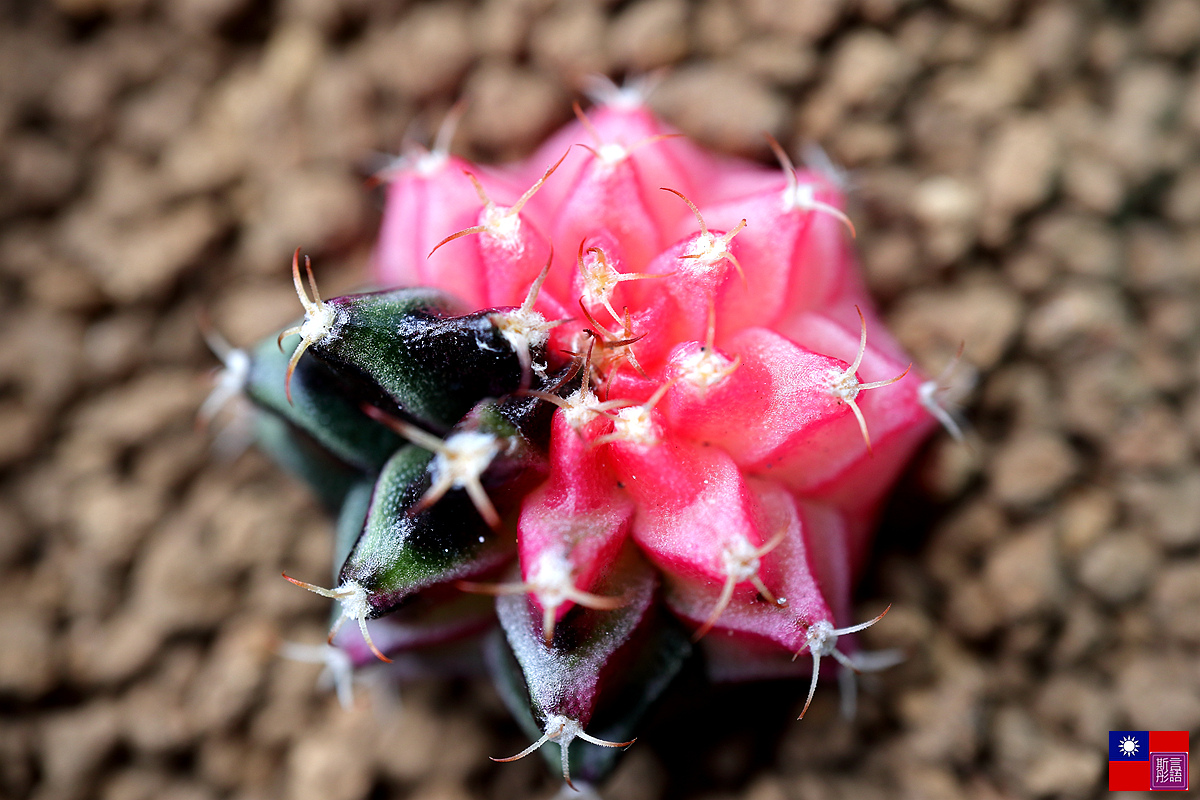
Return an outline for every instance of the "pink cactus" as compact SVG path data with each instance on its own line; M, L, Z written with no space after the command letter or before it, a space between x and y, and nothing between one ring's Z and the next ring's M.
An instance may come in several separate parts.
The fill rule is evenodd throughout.
M854 663L835 647L838 635L851 632L850 593L881 504L911 453L936 423L930 390L875 315L856 268L841 189L828 176L793 169L780 149L783 170L713 155L674 133L629 95L613 92L598 106L558 133L524 163L500 169L475 167L440 150L413 156L393 175L374 267L383 284L442 288L477 309L519 305L549 259L548 275L514 334L552 354L573 353L588 360L582 387L568 396L540 395L559 406L552 419L548 479L524 498L517 525L522 581L491 590L528 593L542 616L546 636L575 604L606 611L623 601L597 591L632 541L662 577L667 605L702 638L715 677L747 678L814 671L824 655Z

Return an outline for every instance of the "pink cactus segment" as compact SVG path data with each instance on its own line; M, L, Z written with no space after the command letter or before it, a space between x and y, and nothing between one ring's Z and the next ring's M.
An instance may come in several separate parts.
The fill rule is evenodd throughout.
M746 270L747 284L744 291L734 287L718 296L717 307L719 318L732 329L753 325L769 326L782 316L822 306L844 293L843 283L852 272L845 267L853 261L848 244L850 229L842 211L843 199L833 188L811 179L811 173L802 173L793 180L779 181L777 172L775 181L762 191L701 208L703 215L711 226L730 229L746 218L748 227L737 238L738 254Z
M660 121L645 105L622 104L599 105L587 111L588 126L577 120L567 125L540 147L526 164L533 164L561 153L564 148L577 144L590 146L608 165L630 160L635 165L641 193L648 203L654 223L665 232L683 216L681 210L653 194L661 185L673 186L688 194L695 189L695 176L711 175L713 157L683 138L654 139L665 136L674 136L679 132ZM585 159L574 153L564 166L565 174L536 201L536 206L551 213L558 208L584 172L594 163L590 153Z
M846 514L824 504L810 502L796 498L796 505L804 524L804 539L809 564L822 597L831 613L826 616L811 619L824 619L839 626L852 623L851 589L856 571L855 556L852 545L853 527Z
M380 246L381 275L464 293L476 307L519 304L554 244L554 261L536 304L545 319L568 320L549 332L548 352L591 353L588 374L593 390L555 401L548 480L525 499L517 526L524 588L535 584L550 562L582 593L600 586L629 538L664 575L671 609L696 627L715 626L703 642L715 674L740 677L806 674L812 659L793 660L814 624L850 626L849 591L864 558L880 503L909 456L936 423L920 401L920 374L886 385L904 371L909 360L875 315L856 265L842 191L829 179L785 164L784 172L704 152L660 123L638 98L614 89L588 116L567 126L526 162L501 172L476 172L495 202L512 202L571 146L568 156L508 224L517 232L509 246L487 231L440 248L426 268L404 263L389 274L381 256L400 245ZM414 220L432 219L435 190L406 175L404 191L387 216L411 240ZM446 222L436 238L488 221L475 197L460 211L470 181L443 170L427 180L453 185L454 212L436 210ZM559 597L545 625L561 618L573 601ZM860 356L860 307L869 336ZM549 606L534 590L532 607L546 612Z
M845 414L809 433L792 437L786 444L760 460L746 466L751 472L770 475L801 495L830 502L848 508L870 508L887 491L915 445L928 434L936 423L919 401L920 375L910 374L901 381L882 389L861 392L856 400L869 428L873 452L865 445L854 417ZM799 346L848 360L854 360L858 338L822 314L804 314L794 325ZM904 371L907 366L875 350L869 336L866 350L857 374L865 382L890 379Z
M378 241L373 257L375 274L384 285L411 286L428 286L449 291L473 307L486 307L485 276L477 252L430 252L447 234L471 225L478 214L479 200L470 182L463 173L472 165L460 158L435 151L421 154L390 173L390 183Z
M566 409L555 414L552 424L550 452L550 478L524 500L518 525L518 546L525 583L534 584L549 560L565 564L574 589L588 593L617 557L628 536L634 509L633 500L618 487L602 455L571 424L587 411L577 402L577 410ZM560 619L575 604L575 600L559 591L550 600L556 603L556 619ZM535 592L532 597L544 611L546 599Z
M632 534L635 541L658 566L677 579L723 584L728 576L723 552L739 536L750 548L761 548L768 540L758 528L754 498L736 465L718 448L706 448L675 439L665 439L651 445L632 440L615 439L604 446L620 483L638 503Z
M739 231L735 228L727 232L701 230L672 245L651 262L647 272L668 276L659 281L645 281L627 290L635 299L632 318L634 332L645 337L637 346L637 355L645 369L652 372L664 364L672 348L680 342L705 340L713 298L722 291L745 292L736 245Z
M656 224L645 197L634 160L632 156L610 164L604 162L601 157L588 153L589 163L583 168L577 182L564 197L554 220L555 242L580 243L601 235L616 239L621 245L621 260L628 272L643 272L653 256L659 252L664 244L661 228ZM560 280L570 271L562 270L558 276Z
M649 279L640 276L654 274L632 269L622 241L611 232L602 230L581 240L575 256L567 297L575 298L603 325L619 325L623 317L623 308L631 306L640 307L637 281Z
M779 545L761 558L760 573L765 583L775 595L775 603L763 597L748 583L738 587L731 602L715 621L711 636L721 638L731 633L770 641L789 657L804 646L807 628L817 620L832 620L833 616L811 564L813 547L821 547L824 536L840 533L827 515L799 505L788 492L772 482L752 479L747 482L756 501L757 514L756 525L760 535L769 538L782 537ZM669 583L668 602L678 615L696 624L702 624L710 617L721 583L699 583L674 580Z
M468 171L467 177L475 187L481 207L473 224L446 235L435 247L435 252L448 248L454 253L474 250L484 275L486 303L492 306L517 305L522 301L528 288L547 262L551 249L550 239L523 210L528 202L551 176L565 157L560 155L523 193L517 194L498 174L476 176ZM512 197L511 205L499 205L493 196ZM456 244L455 239L466 238L469 242ZM443 275L441 280L452 279L451 275Z
M768 329L751 327L732 336L726 344L727 351L742 358L739 368L701 392L696 378L683 377L669 392L663 403L663 412L671 429L695 441L720 446L740 467L760 467L792 449L798 441L817 438L819 429L849 416L849 424L855 425L849 408L839 402L823 380L828 371L845 368L846 362L803 349ZM676 347L670 360L677 375L689 376L688 364L695 359L697 342ZM837 447L845 446L845 440L837 440Z

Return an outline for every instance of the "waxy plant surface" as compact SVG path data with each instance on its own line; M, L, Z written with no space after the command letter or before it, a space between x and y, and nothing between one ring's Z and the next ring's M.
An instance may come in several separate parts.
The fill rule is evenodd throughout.
M708 154L661 124L631 91L612 89L523 163L499 169L474 166L438 148L413 148L381 175L391 184L374 264L380 284L402 288L321 300L309 266L306 287L297 257L292 270L306 317L248 356L226 357L227 375L265 410L259 437L267 451L310 480L339 516L334 587L288 579L337 601L330 662L396 661L399 672L448 659L491 621L493 600L504 636L493 635L485 649L501 693L536 741L518 759L545 745L566 779L600 780L636 734L638 721L690 658L697 657L715 681L810 674L810 703L823 656L854 672L894 663L894 653L860 654L837 639L874 623L850 619L850 594L883 500L912 451L946 413L937 405L938 385L919 376L876 317L855 267L853 230L835 177L795 170L777 144L782 170Z

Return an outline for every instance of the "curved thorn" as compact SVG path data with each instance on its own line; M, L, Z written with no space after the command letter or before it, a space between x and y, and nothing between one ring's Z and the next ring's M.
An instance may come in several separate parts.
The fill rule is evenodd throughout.
M819 665L821 656L814 652L812 653L813 661L813 667L809 690L805 704L797 720L802 720L806 714L814 697L819 675Z
M468 178L473 185L478 197L485 208L494 206L493 202L488 196L481 183L474 174L467 170L463 170L463 174Z
M430 252L427 256L427 258L431 257L438 249L452 241L462 237L486 231L486 226L481 225L477 225L457 232L448 236L439 242Z
M358 618L360 630L365 642L372 653L381 661L388 663L392 663L391 659L382 653L374 643L368 631L367 625L366 614Z
M865 318L859 306L855 305L855 309L860 319L861 329L859 349L855 358L848 370L847 374L852 375L856 374L862 359L865 352L867 336Z
M693 643L699 642L712 628L731 602L736 583L735 577L731 574L726 577L724 585L713 610L702 626L694 633L692 639Z
M542 622L544 643L548 647L552 646L556 624L557 616L557 606L544 605Z
M520 307L521 311L529 311L533 309L534 304L547 277L553 261L554 250L551 242L547 262L531 285L529 290L523 303Z
M298 346L289 360L285 376L285 395L289 404L292 404L291 384L294 372L301 357L308 348L310 343L306 341L302 341Z
M873 449L864 415L860 409L855 399L847 398L845 401L851 409L856 419L863 437L869 454L873 456Z
M859 385L860 391L870 389L881 388L895 383L902 379L908 374L912 366L912 362L906 367L902 373L892 378Z
M312 584L295 579L283 572L282 577L291 583L301 588L330 599L339 599L339 595L334 591Z
M499 531L502 525L500 517L496 509L479 480L475 478L466 482L464 487L473 505L487 524L494 530Z
M841 629L836 629L835 632L838 636L842 635L851 634L859 632L874 625L883 619L890 610L893 604L889 604L881 613L871 620Z
M313 272L311 266L311 258L306 254L304 260L309 286L312 292L312 301L315 306L321 305L321 300Z
M596 146L599 147L603 145L603 141L598 131L582 109L578 101L572 102L572 108L575 115L587 132L592 138ZM590 150L596 155L596 151L586 145L579 145Z
M455 134L468 105L467 100L463 97L451 107L444 117L433 144L433 152L448 154Z
M552 165L548 168L538 181L519 198L507 211L507 215L511 215L518 214L523 207L528 201L541 187L545 182L557 169L569 154L572 146L569 146L562 156Z
M299 266L299 257L301 248L297 247L293 254L292 265L292 273L294 286L302 305L306 312L310 312L314 305L308 298L300 273Z
M579 605L594 610L611 611L625 606L628 602L628 598L597 595L593 593L583 591L575 587L571 587L563 593L567 598Z
M798 186L798 181L795 168L792 161L784 149L772 134L768 132L764 132L764 136L780 164L785 176L787 183L787 192L794 194Z
M534 752L550 740L550 733L545 733L542 737L519 753L513 756L505 758L488 757L494 762L501 763L507 763L522 759Z
M748 579L760 595L769 603L776 606L783 607L787 605L786 599L777 599L757 574L755 574Z
M559 741L562 774L565 782L572 790L578 791L572 781L570 776L569 753L569 741Z
M614 742L597 738L581 730L576 736L592 744L612 748L620 748L629 747L637 741L636 738L626 742Z
M688 198L679 191L666 187L660 187L661 190L667 191L681 198L689 207L695 216L700 226L701 234L708 234L708 229L696 205Z
M840 664L850 670L855 674L859 673L858 667L854 664L852 660L835 648L831 654Z

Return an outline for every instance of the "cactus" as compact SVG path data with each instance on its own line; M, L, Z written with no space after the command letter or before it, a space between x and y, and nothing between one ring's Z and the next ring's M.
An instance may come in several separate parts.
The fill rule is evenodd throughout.
M534 742L515 759L540 748L565 779L600 780L636 735L638 722L689 658L699 658L716 681L809 675L808 709L825 656L849 671L881 666L895 659L856 651L838 640L874 623L851 620L850 592L882 503L904 462L937 422L951 419L877 318L854 263L851 226L835 179L795 168L776 144L782 170L714 155L666 128L628 92L610 91L523 163L503 168L477 168L441 149L406 154L388 173L387 204L374 260L375 278L399 289L321 300L310 269L306 289L297 252L291 270L305 316L299 323L233 360L220 392L236 381L258 408L263 446L340 510L332 589L289 579L338 602L331 638L341 670L377 659L438 657L439 648L485 632L487 661L502 695Z

